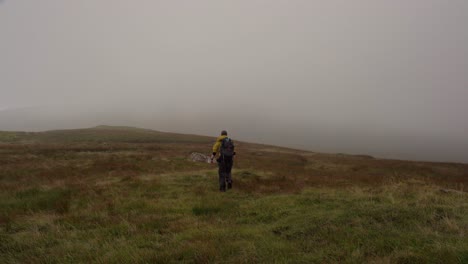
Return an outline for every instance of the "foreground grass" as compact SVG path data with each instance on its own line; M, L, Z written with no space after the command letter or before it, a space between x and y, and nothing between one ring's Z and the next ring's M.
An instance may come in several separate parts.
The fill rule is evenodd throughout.
M129 263L134 262L224 262L228 263L279 262L309 263L314 262L334 262L357 263L361 262L436 263L466 263L468 259L468 240L465 235L468 228L468 199L464 193L441 193L438 188L416 182L391 183L377 188L350 187L342 189L326 188L308 188L294 194L258 194L234 190L224 194L216 192L216 176L213 172L155 175L143 175L139 177L116 179L95 184L52 189L36 188L11 193L2 192L0 202L2 217L0 236L0 259L7 263L42 262L56 263L77 262ZM250 180L238 178L239 182Z
M210 149L210 144L187 138L182 145L148 133L152 136L150 143L141 143L139 135L128 135L137 143L122 142L102 143L37 141L24 143L0 143L0 263L267 263L468 263L468 195L468 165L378 160L368 157L309 153L258 145L239 143L234 175L234 189L224 193L218 193L216 167L208 164L188 162L185 158L193 151L203 152ZM16 133L9 133L4 142L15 138ZM58 131L53 133L54 138L63 137ZM442 193L441 188L451 190Z

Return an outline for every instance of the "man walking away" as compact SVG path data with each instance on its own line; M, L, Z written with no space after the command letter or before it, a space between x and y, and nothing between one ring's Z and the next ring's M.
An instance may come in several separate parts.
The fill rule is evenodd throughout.
M219 151L220 156L216 159L219 167L219 185L221 193L226 191L226 182L227 184L227 188L230 189L232 188L232 179L231 172L233 164L233 156L236 154L234 150L234 144L232 140L227 136L227 131L223 130L220 137L217 138L216 142L213 147L213 152L211 158L211 162L215 157Z

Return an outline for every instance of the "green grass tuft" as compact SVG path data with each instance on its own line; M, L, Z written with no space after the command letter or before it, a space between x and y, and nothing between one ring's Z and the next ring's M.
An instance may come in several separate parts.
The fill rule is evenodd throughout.
M48 211L64 214L68 212L70 207L71 191L67 189L56 188L48 190L45 190L37 188L32 188L16 192L14 196L8 197L0 200L0 206L7 212L15 213L33 211L31 212Z

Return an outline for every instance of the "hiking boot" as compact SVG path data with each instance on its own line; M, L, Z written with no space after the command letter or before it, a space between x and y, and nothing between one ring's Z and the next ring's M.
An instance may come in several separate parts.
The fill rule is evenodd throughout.
M232 189L232 183L228 183L227 185L227 189Z

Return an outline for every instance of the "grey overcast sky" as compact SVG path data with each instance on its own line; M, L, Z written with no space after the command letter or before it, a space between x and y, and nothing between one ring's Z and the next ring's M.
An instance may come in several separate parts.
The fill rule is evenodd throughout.
M468 0L283 0L185 0L141 0L137 1L109 0L0 0L0 111L0 130L24 129L35 130L98 124L126 124L185 133L217 134L221 128L229 128L234 138L328 152L362 153L392 158L468 162ZM23 108L15 121L14 109ZM33 107L29 114L24 107Z

